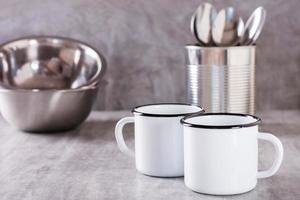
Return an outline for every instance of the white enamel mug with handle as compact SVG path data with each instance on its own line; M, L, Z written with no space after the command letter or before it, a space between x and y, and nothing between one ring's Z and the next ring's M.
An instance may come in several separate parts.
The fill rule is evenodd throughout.
M254 116L241 114L207 113L207 114L187 116L180 121L184 126L184 170L185 176L184 180L187 187L194 191L202 193L217 195L229 195L247 192L256 187L257 179L270 177L275 174L281 165L283 157L283 149L282 144L278 138L271 134L267 133L258 132L258 126L261 120ZM263 171L258 171L258 139L267 141L273 144L275 148L275 159L270 169Z
M137 171L147 175L161 177L174 177L183 176L184 171L183 160L183 128L179 121L186 115L204 111L201 107L184 104L178 104L168 103L166 104L157 104L145 105L134 108L132 111L134 115L133 117L126 117L122 119L116 124L115 131L115 136L120 150L127 155L135 158ZM123 135L123 126L128 123L134 123L135 131L135 152L127 147Z

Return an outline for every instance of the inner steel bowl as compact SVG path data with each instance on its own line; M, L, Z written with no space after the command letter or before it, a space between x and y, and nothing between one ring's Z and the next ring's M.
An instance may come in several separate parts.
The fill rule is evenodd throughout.
M8 42L0 46L0 87L8 89L38 89L42 90L47 89L75 89L87 86L94 86L99 82L105 70L105 62L103 57L92 47L82 42L73 39L58 37L37 36L39 37L28 37Z

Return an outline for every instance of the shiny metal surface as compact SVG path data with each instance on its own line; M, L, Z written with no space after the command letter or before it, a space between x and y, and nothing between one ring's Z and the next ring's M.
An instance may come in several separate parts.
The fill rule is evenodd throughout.
M203 47L188 45L186 47L186 77L187 103L195 105L200 105L204 108L206 112L222 112L237 113L254 114L255 110L255 46L223 47Z
M244 25L243 20L240 18L232 7L228 7L223 9L217 14L217 15L213 23L212 32L212 36L214 43L218 46L233 46L239 43L243 35L244 29Z
M199 42L204 45L212 45L213 41L212 40L212 30L211 32L213 22L216 16L217 16L217 12L215 8L211 4L207 3L202 3L196 10L191 19L190 27L191 31Z
M196 19L196 11L195 11L192 16L191 18L190 25L190 30L191 32L195 37L200 44L202 44L202 43L198 37L197 33L195 32L196 28L195 29L196 25L195 23Z
M1 69L0 80L2 88L29 89L74 89L89 85L92 86L97 84L105 71L105 62L102 56L94 49L88 45L72 39L57 37L42 37L28 37L11 41L0 46L0 62Z
M186 64L189 65L232 65L236 66L245 65L254 65L255 63L255 46L244 46L222 47L203 47L198 45L194 45L190 44L185 46L185 56Z
M263 7L259 7L255 9L247 21L245 25L245 28L242 41L241 42L242 45L250 45L255 43L261 32L265 22L266 15L266 11Z
M97 87L85 87L80 89L66 90L4 90L0 90L0 106L1 114L8 123L21 130L31 132L48 132L68 130L74 128L83 122L89 114L92 108L93 103L96 97L97 91Z

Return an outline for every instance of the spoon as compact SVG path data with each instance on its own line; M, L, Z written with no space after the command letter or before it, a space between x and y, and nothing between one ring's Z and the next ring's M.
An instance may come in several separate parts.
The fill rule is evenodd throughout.
M244 29L244 23L242 19L236 13L232 7L228 7L221 10L216 17L213 24L212 31L212 37L217 46L233 46L237 44L241 39L243 35Z
M265 22L266 15L266 11L263 7L259 7L255 9L247 21L245 25L244 35L242 40L241 43L243 45L250 45L254 43L255 43L261 32Z
M198 41L203 45L209 45L213 43L211 29L212 28L212 24L217 14L217 12L215 8L211 4L207 3L202 3L196 10L191 19L190 29L191 31L195 36Z

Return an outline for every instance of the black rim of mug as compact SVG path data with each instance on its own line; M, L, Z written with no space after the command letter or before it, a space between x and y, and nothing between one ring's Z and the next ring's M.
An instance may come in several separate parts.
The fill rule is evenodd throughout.
M190 104L178 103L158 103L154 104L147 104L138 106L134 108L133 108L131 112L138 115L142 116L157 117L177 117L189 115L196 114L200 114L205 112L203 108L199 106ZM138 108L150 106L155 106L158 105L179 105L191 106L196 107L201 109L200 111L196 112L183 113L173 114L159 114L149 113L137 111Z
M225 129L242 128L256 126L260 124L261 123L261 119L253 115L248 114L234 113L208 113L198 114L199 113L195 114L189 115L180 120L181 123L185 126L197 128L214 129ZM212 116L214 115L220 115L237 116L246 117L250 117L256 120L256 121L249 123L240 124L228 125L205 125L190 123L185 120L193 118L195 117L208 116Z

